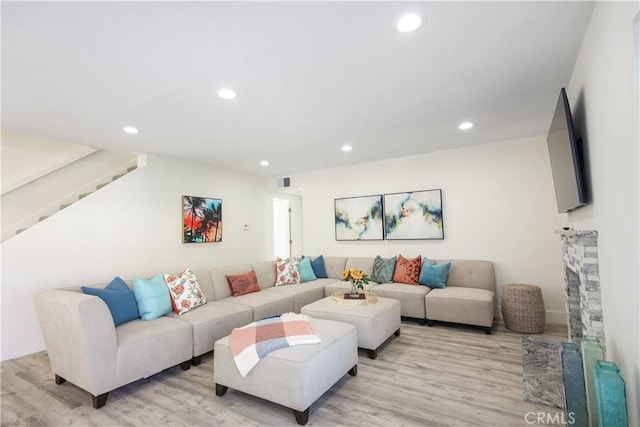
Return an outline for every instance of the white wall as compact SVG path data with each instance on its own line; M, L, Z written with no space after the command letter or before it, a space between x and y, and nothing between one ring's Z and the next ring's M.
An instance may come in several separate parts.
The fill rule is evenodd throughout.
M263 213L271 211L271 198L263 178L224 171L204 165L149 155L146 167L140 168L50 218L2 244L2 342L1 355L4 360L43 350L44 346L32 301L34 292L59 287L109 282L116 274L129 279L135 275L149 276L162 272L178 272L187 267L197 270L238 263L255 262L271 258L271 216ZM182 244L181 195L188 195L221 198L223 205L223 241L219 243L197 244ZM249 224L249 231L243 231L243 224Z
M640 426L640 363L639 340L640 321L639 310L640 303L639 244L639 116L638 57L633 24L639 9L638 2L599 2L596 6L567 89L579 132L583 135L588 149L588 159L593 197L593 203L569 214L569 222L575 229L598 230L599 262L607 358L616 362L626 382L631 426Z
M566 323L564 302L560 237L555 232L561 225L557 210L545 137L539 137L481 145L469 148L450 150L371 163L306 173L291 177L303 190L303 216L304 252L311 255L364 256L380 255L386 257L401 254L406 257L421 255L437 259L469 259L492 260L495 264L499 305L502 285L513 283L532 283L542 287L548 322ZM440 188L443 194L444 240L339 242L335 240L334 223L334 198L434 189Z
M4 194L14 189L91 153L97 150L86 146L51 140L4 131L1 134L2 189L1 193Z

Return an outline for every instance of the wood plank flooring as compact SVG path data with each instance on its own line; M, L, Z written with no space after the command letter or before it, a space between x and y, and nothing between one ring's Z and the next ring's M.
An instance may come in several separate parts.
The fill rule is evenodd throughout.
M391 338L378 353L378 358L372 361L364 350L360 350L357 377L346 375L311 407L308 426L531 426L535 416L525 414L543 412L559 417L561 410L523 402L521 342L522 335L508 331L501 326L489 337L480 329L438 324L431 327L403 321L400 336ZM213 380L213 354L205 355L202 364L187 371L175 367L111 392L106 406L98 410L93 409L89 394L69 383L56 386L45 351L1 363L1 426L293 426L297 425L291 410L230 389L222 398L215 396ZM566 328L550 324L546 334L566 337ZM546 421L545 425L562 425Z

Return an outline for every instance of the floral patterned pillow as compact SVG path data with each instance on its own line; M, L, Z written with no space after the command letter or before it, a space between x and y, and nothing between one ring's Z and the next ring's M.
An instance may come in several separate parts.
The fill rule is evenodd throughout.
M201 290L195 274L187 268L181 273L176 275L168 274L163 275L169 291L173 308L176 313L180 315L208 302L205 296Z
M276 279L275 286L285 285L290 284L297 284L301 283L300 272L299 274L298 263L300 261L295 258L287 259L276 258Z
M393 277L393 282L414 285L419 285L419 277L421 270L421 255L413 259L406 259L400 254L397 259L397 260Z

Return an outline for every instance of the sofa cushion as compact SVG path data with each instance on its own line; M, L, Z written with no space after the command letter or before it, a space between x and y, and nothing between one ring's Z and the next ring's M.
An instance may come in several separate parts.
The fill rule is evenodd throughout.
M126 283L120 277L116 277L104 288L94 288L82 286L81 289L83 293L90 295L97 296L105 302L110 311L114 321L115 326L119 325L132 320L140 318L135 297L132 291Z
M425 297L426 319L467 324L488 327L492 327L494 316L494 292L484 289L457 287L448 287L441 289L432 289Z
M231 266L219 267L212 270L210 272L216 300L220 300L224 298L229 297L232 295L226 276L229 275L235 275L244 274L252 269L252 265L233 265ZM275 267L274 269L274 282L275 280ZM259 273L255 274L259 277Z
M176 275L168 274L164 274L164 279L169 291L173 308L176 313L180 315L189 311L201 305L206 304L207 300L200 288L197 278L187 267L182 273Z
M439 264L431 264L427 258L424 257L419 278L419 284L431 287L432 288L444 288L446 285L446 280L451 264L450 262L447 262Z
M288 259L290 258L280 259L276 259L276 279L275 286L285 285L290 284L297 284L301 282L300 275L298 267L298 260L295 258Z
M172 311L172 305L167 286L164 280L164 275L161 273L150 279L145 279L135 276L133 284L133 291L137 303L140 316L143 320L154 320Z
M256 274L257 279L260 287L262 289L270 288L275 286L276 278L276 265L275 261L264 261L251 264L251 268Z
M253 317L252 321L258 320L266 317L278 315L287 312L293 311L293 297L278 290L282 287L276 287L235 297L229 297L222 300L224 302L239 304L253 308Z
M328 278L326 270L325 271L324 259L322 255L320 255L311 261L311 263L314 273L317 278Z
M311 263L310 259L307 257L303 257L301 261L298 263L298 267L300 275L302 282L307 282L317 280L317 277L314 272Z
M244 274L236 275L228 275L226 276L231 292L234 297L254 292L258 292L261 290L258 284L256 275L254 271L250 271Z
M264 290L266 292L277 292L288 297L293 297L293 311L299 313L303 306L315 301L324 297L324 285L320 282L328 279L317 279L317 280L294 285L282 286L275 287Z
M493 262L489 261L473 260L437 260L436 264L451 262L451 266L447 278L447 287L460 287L484 289L495 292L495 276Z
M328 278L341 279L342 272L344 271L347 259L346 257L334 257L328 256L330 257L323 257L324 261L324 264Z
M345 264L345 270L350 269L348 270L355 269L361 271L369 277L371 276L373 267L374 258L370 257L348 257Z
M378 255L374 259L371 276L371 280L372 280L381 284L386 283L390 283L393 281L393 277L397 260L397 258L393 257L388 259L384 259Z
M387 283L376 286L373 291L380 297L392 298L401 302L401 316L421 319L425 319L425 303L424 296L430 292L431 288L424 286L416 286L400 283Z
M214 290L213 285L210 274L208 270L200 270L191 272L196 276L199 286L207 301L211 301L216 300L216 296Z
M193 356L199 356L212 350L214 345L215 341L229 334L233 328L243 326L253 321L253 312L251 308L243 305L219 301L208 301L206 305L197 308L181 315L179 319L192 325L193 343ZM172 317L178 316L175 312L168 315Z
M397 283L402 283L414 285L418 285L421 265L421 256L411 259L407 259L400 255L399 255L397 260L393 278L393 281Z
M192 326L184 321L166 316L162 316L151 322L136 320L124 324L116 328L117 354L110 356L118 362L114 381L114 388L147 377L183 362L192 360L193 338ZM99 371L103 369L99 364L95 369Z

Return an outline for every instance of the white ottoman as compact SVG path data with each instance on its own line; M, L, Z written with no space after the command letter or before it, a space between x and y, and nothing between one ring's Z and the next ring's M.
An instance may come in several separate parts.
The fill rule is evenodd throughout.
M378 297L376 304L356 305L339 304L330 296L302 307L300 312L313 318L328 319L352 324L356 327L358 338L358 347L369 350L369 357L373 359L377 358L377 349L393 334L400 336L401 314L401 303L394 299Z
M267 354L244 378L240 375L232 356L228 336L216 341L214 348L214 381L217 396L222 396L230 388L279 404L292 409L298 424L303 425L308 421L310 406L348 372L352 376L357 375L357 364L358 358L356 329L353 325L329 320L311 319L311 323L315 332L323 341L319 344L299 345L277 350Z

